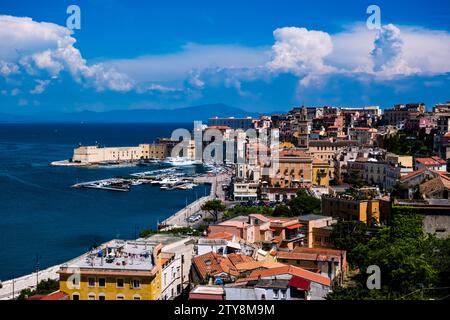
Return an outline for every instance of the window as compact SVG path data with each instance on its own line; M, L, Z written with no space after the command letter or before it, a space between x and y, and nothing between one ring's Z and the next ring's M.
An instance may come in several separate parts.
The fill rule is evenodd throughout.
M99 287L103 287L102 288L106 287L106 279L104 278L100 278L98 279Z
M116 300L124 300L124 296L122 295L117 295L116 298Z
M124 279L117 279L116 286L117 284L117 288L124 288Z
M74 293L72 296L72 300L76 301L80 300L79 295L78 293Z
M133 295L133 300L141 300L141 297L139 295L135 295L134 297Z
M75 287L79 287L80 282L80 278L76 276L72 279L72 285Z
M273 297L274 299L278 299L279 295L279 290L278 289L274 289L273 292Z
M103 301L107 299L106 298L105 295L101 294L103 295L99 295L99 300Z
M95 287L95 278L88 278L88 286L91 287Z
M135 290L136 289L140 288L140 280L138 279L134 279L132 282L132 286Z
M95 294L91 293L88 295L88 300L95 300Z

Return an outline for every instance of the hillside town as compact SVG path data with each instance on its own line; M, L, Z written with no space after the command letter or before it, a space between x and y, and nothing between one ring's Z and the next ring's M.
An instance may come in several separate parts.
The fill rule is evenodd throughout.
M192 135L199 129L203 137L221 134L223 141L216 140L210 165L220 169L208 174L212 194L201 199L201 203L181 219L169 219L152 229L142 231L137 240L113 239L58 267L53 278L55 285L53 292L28 291L24 298L42 300L279 300L374 299L415 299L440 298L450 293L440 288L449 287L450 183L450 102L435 105L430 111L423 103L398 104L383 110L376 105L357 108L335 107L296 107L284 114L265 115L258 118L210 118L207 125L195 126ZM133 147L111 148L99 146L79 146L70 160L56 164L85 166L129 161L141 164L171 158L180 141L162 136L158 141ZM198 141L191 139L184 146L183 158L207 163L198 150ZM376 289L367 288L368 266L379 266L382 281ZM277 138L277 143L262 141L244 134L247 130ZM230 144L234 146L232 155L220 164L216 158L218 152L229 155ZM276 166L266 171L268 163L277 156ZM251 150L262 152L267 157L254 157ZM200 146L206 149L210 140L201 139ZM236 136L244 136L243 143L236 142Z

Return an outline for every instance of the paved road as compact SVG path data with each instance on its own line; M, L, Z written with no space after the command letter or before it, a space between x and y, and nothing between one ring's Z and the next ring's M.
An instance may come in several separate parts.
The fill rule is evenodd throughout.
M225 193L222 188L223 184L228 184L230 181L230 175L216 175L218 176L206 177L202 177L195 180L195 182L200 183L211 183L211 190L210 195L199 199L193 203L190 204L167 219L161 223L168 226L185 226L198 227L202 222L201 220L196 222L192 223L187 222L186 219L190 216L196 214L201 214L204 218L208 217L208 213L201 210L201 206L207 201L213 199L219 199L225 202Z
M4 281L3 286L0 290L0 300L9 300L13 299L13 286L14 288L14 297L16 298L20 294L21 290L29 288L30 289L35 289L37 280L35 271L34 273L12 280ZM59 279L59 275L55 272L59 269L60 265L57 265L41 271L38 274L38 281L49 279Z

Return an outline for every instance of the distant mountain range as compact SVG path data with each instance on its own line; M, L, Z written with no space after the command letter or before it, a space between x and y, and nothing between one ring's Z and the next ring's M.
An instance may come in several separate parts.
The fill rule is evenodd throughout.
M248 112L241 109L222 104L209 104L175 109L145 109L123 110L118 110L103 112L84 111L73 113L64 113L49 115L44 115L24 116L5 114L0 113L0 123L15 122L62 122L113 123L146 123L157 122L174 123L191 122L196 120L203 121L205 124L209 118L217 116L220 117L259 117L261 114L253 112Z

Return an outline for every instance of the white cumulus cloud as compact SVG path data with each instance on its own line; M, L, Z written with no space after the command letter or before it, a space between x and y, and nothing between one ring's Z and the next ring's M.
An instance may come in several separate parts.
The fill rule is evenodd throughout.
M421 74L442 74L450 72L450 35L447 31L426 29L420 27L387 25L383 27L381 31L368 30L365 25L355 24L342 32L332 35L334 50L324 61L349 73L360 72L382 76Z
M386 76L397 75L408 75L413 73L417 73L421 70L409 67L403 56L403 47L404 43L401 37L400 29L392 24L387 24L389 25L382 26L377 35L374 41L374 48L371 52L371 55L373 63L373 71Z
M288 27L276 29L273 33L275 38L275 43L272 47L272 59L267 65L269 69L273 71L290 72L303 77L300 84L307 85L313 79L320 75L334 71L334 68L324 63L324 58L330 54L333 50L333 44L328 33L320 31L308 30L306 28Z
M41 76L44 72L51 78L57 77L64 71L68 71L76 81L94 87L98 90L129 91L134 85L132 80L127 76L101 64L88 65L82 56L79 50L74 47L76 40L71 34L70 30L57 24L33 21L31 18L0 15L0 75L6 76L23 71L33 76Z

